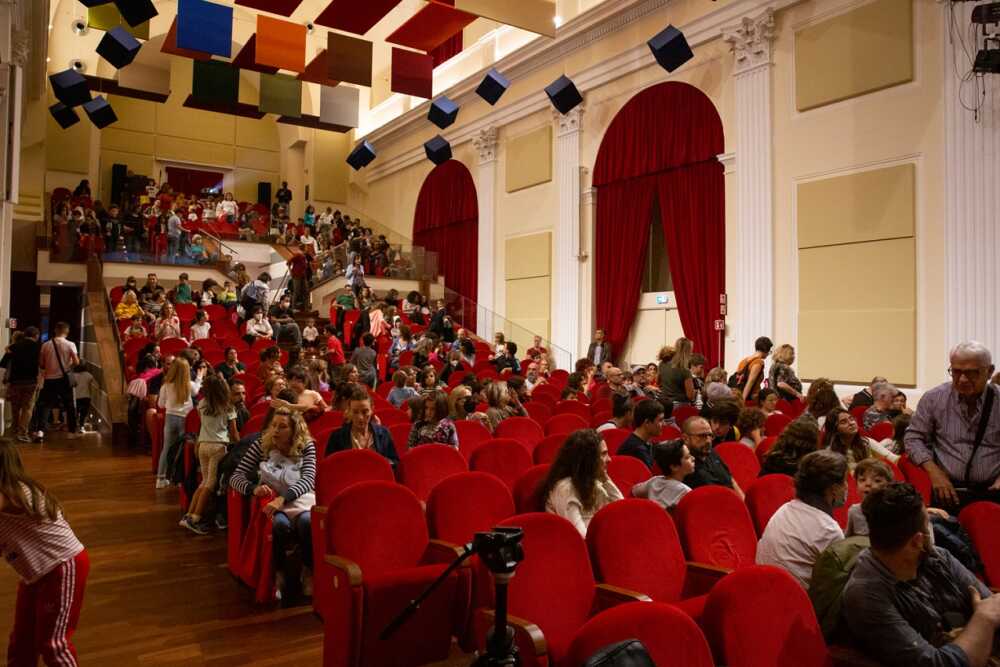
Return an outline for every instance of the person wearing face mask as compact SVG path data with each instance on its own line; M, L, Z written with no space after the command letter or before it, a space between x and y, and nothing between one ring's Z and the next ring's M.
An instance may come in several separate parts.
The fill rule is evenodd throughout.
M777 566L786 570L808 591L815 561L829 545L845 538L843 532L832 515L833 509L845 505L848 487L847 475L848 471L847 460L843 455L827 450L820 450L802 457L795 479L796 497L779 508L770 519L758 544L756 564Z
M869 493L861 505L868 524L871 546L861 552L845 586L842 601L842 614L856 643L866 655L889 667L982 667L995 664L998 655L995 639L1000 623L1000 596L991 596L989 589L951 554L933 544L927 510L919 493L910 484L897 482Z

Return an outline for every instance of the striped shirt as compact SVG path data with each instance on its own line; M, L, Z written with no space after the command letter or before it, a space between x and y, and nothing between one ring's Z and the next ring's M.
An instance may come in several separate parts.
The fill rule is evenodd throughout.
M25 514L13 514L6 512L0 512L0 555L10 564L25 583L32 584L66 561L73 558L85 549L61 514L55 521L34 518ZM22 488L29 501L32 495L29 488L22 484ZM44 500L41 504L44 511Z
M911 461L918 466L932 460L945 470L954 483L990 484L1000 476L1000 385L987 385L986 390L994 393L994 402L983 440L972 464L969 479L965 480L965 473L973 448L985 400L986 391L980 396L972 413L968 413L950 383L945 383L927 392L920 400L904 438L905 447Z
M252 443L230 479L230 486L243 495L249 495L253 492L254 488L248 476L252 471L257 470L264 459L260 438L258 436ZM310 441L306 446L302 455L302 464L299 481L287 489L282 495L286 503L291 503L304 494L314 491L316 468L316 453L315 444Z

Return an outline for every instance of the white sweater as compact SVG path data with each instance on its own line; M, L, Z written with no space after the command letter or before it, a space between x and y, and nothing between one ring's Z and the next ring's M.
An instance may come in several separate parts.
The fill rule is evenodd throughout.
M193 397L200 391L201 385L201 380L191 381L190 388L190 395L186 403L180 403L177 397L173 386L164 383L160 390L157 402L158 406L166 409L166 414L182 417L186 417L189 412L194 408Z
M547 512L553 513L570 521L585 539L590 520L597 512L606 505L612 502L623 499L623 495L613 482L609 479L602 483L596 483L596 494L594 506L590 511L584 509L570 478L563 478L554 487L547 498L545 507Z

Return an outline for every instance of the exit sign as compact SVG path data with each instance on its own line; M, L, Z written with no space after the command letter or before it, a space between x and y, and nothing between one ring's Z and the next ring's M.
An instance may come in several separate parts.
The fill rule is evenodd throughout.
M669 304L669 296L665 294L658 294L656 297L656 301L657 305L665 305Z

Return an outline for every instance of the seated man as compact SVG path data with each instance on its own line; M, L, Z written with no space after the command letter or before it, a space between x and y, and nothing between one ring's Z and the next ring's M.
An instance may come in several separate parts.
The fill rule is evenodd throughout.
M617 456L632 456L641 460L651 469L653 465L653 461L651 440L659 436L662 427L664 410L663 406L657 401L647 400L636 404L633 410L634 431L622 443L616 452Z
M690 417L683 424L683 439L695 459L695 470L682 481L692 488L709 485L718 485L731 488L742 500L745 495L733 477L728 467L713 449L712 445L714 434L707 420L701 417ZM640 406L651 401L643 401Z
M866 653L888 667L982 667L1000 655L994 646L996 632L1000 625L1000 596L991 596L989 590L948 552L933 545L927 512L919 493L908 483L894 483L868 495L861 506L869 526L871 547L861 553L844 590L842 614L854 638Z
M873 403L865 412L863 416L863 427L865 431L869 431L877 424L884 421L891 421L894 415L890 413L894 397L899 392L894 386L888 383L881 383L872 388L872 394L874 399Z
M281 297L279 303L272 305L267 315L274 331L275 338L278 343L292 343L297 346L301 346L302 342L300 329L294 318L290 296L286 294Z

